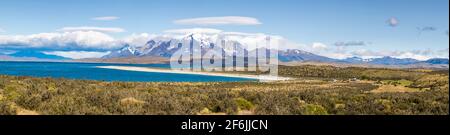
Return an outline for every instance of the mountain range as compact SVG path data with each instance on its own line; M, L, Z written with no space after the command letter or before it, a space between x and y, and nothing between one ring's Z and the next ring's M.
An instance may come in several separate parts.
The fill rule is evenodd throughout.
M198 43L203 54L215 45L213 41L216 41L218 37L212 38L208 36L200 34L194 34L178 39L152 39L145 43L145 45L139 46L126 45L120 49L112 51L108 54L99 59L95 59L75 60L78 61L108 61L117 60L126 61L127 58L133 59L133 61L139 61L140 58L148 60L149 59L156 59L161 60L165 58L167 59L180 49L180 46L173 43L178 42L188 43L191 41ZM408 58L403 59L386 56L386 57L366 59L354 57L343 59L336 59L323 56L297 49L288 49L286 50L270 50L273 51L278 51L279 59L282 62L312 62L329 63L352 64L386 65L390 66L395 65L447 65L448 68L449 60L444 58L435 58L424 61ZM35 59L56 60L62 60L66 61L71 59L54 55L45 54L41 52L25 50L26 51L20 51L10 54L0 54L0 60L11 60L25 58L28 60L31 58ZM237 50L237 54L254 53L256 50L244 50L241 42L238 41L233 44L228 44L221 48L227 56L232 56Z
M314 62L333 63L356 64L386 65L403 65L424 64L437 65L439 64L448 65L450 60L442 58L437 58L431 59L424 61L408 58L403 59L386 56L386 57L366 59L361 58L357 57L353 57L345 59L336 59L318 55L312 53L297 49L289 49L285 50L278 50L279 58L280 62ZM132 57L147 57L151 56L158 57L165 57L167 58L171 56L180 49L179 47L171 44L171 43L176 41L176 39L170 40L151 40L147 42L144 46L135 47L128 45L118 50L113 51L101 59L121 58ZM203 36L191 35L180 40L191 40L195 42L198 42L201 47L203 52L207 51L210 47L215 45L212 42ZM225 46L224 51L226 55L232 55L234 51L233 47L242 48L241 43L236 43L235 46ZM252 52L255 50L243 50L248 52ZM238 54L243 54L242 52L238 52ZM235 50L241 50L240 48Z

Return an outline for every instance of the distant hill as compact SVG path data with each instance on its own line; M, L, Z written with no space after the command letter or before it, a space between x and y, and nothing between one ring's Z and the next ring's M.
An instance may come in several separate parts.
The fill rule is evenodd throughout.
M72 60L75 62L86 62L103 63L114 63L133 64L164 64L169 63L169 58L150 56L146 56L148 57L130 57L112 58L98 58L86 59Z
M0 55L0 61L37 61L40 59L25 57L21 57L21 58L9 56L7 55Z
M368 59L364 59L357 57L348 58L343 60L342 61L342 62L356 64L365 64L382 65L406 65L415 64L420 62L419 60L411 59L410 58L404 59L395 58L386 56L387 57L377 58Z
M448 66L449 62L449 59L437 58L433 58L435 59L430 59L426 61L422 62L424 63L431 64L447 64Z
M332 59L327 57L321 56L315 54L300 50L296 49L291 49L293 50L279 51L279 60L283 62L300 61L306 62L310 61L319 62L337 62L340 60Z
M369 59L364 59L357 57L351 57L353 58L348 58L341 61L345 63L356 64L362 64L381 65L428 65L448 65L449 63L449 59L441 58L437 58L431 59L424 61L408 58L402 59L390 57L375 58Z
M19 51L9 55L8 56L19 58L33 58L38 59L55 60L68 60L71 58L60 57L62 56L51 55L45 54L41 52L37 51L23 50L25 51Z
M408 58L404 59L395 58L386 56L386 57L381 58L377 58L369 60L368 62L369 64L384 65L406 65L415 64L421 61L413 59Z

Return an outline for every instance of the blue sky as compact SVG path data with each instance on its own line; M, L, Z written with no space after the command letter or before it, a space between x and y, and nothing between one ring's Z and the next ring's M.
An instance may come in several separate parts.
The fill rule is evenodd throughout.
M4 35L3 40L19 35L26 36L42 33L56 33L67 27L76 28L84 27L95 28L110 28L100 31L115 39L125 38L130 35L142 33L161 34L170 29L205 28L211 28L230 32L263 33L271 35L278 35L292 42L310 47L307 50L327 56L341 58L358 54L368 56L394 55L400 57L411 57L421 59L432 57L448 57L448 47L449 43L448 36L449 0L1 0L0 5L0 35ZM202 25L173 23L177 20L206 17L224 17L226 16L238 16L256 19L261 24L252 24L244 25L240 24ZM393 19L399 23L390 24L386 21ZM100 22L97 17L110 17ZM114 32L109 32L112 28L116 28ZM9 42L3 41L3 44L12 44ZM347 46L335 46L338 44ZM0 37L0 48L2 42Z

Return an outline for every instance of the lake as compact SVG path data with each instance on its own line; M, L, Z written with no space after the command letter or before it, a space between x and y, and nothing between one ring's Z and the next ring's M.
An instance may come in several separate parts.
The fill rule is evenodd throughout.
M96 66L129 66L140 67L163 68L170 68L170 65L166 64L116 64L94 63L69 63L47 62L0 62L0 75L21 76L42 77L59 78L83 80L113 81L138 82L226 82L249 81L254 81L250 79L228 77L197 75L182 74L162 73L140 72L134 71L124 71L120 70L96 68Z

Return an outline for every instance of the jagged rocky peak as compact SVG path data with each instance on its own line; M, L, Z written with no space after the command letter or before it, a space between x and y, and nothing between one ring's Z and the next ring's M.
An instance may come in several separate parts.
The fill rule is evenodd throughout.
M223 50L227 56L231 56L235 54L239 56L242 54L255 52L255 49L244 50L245 41L237 41L233 38L217 34L206 34L197 33L176 37L168 37L149 39L147 43L141 46L134 46L126 45L122 48L116 51L113 51L109 54L103 57L104 58L138 57L147 56L170 57L180 49L178 43L189 43L193 42L201 47L201 52L205 53L213 47ZM344 59L335 59L318 55L299 49L288 49L286 50L269 50L272 51L278 51L280 60L286 62L298 61L302 62L306 61L319 62L345 63L360 64L391 65L427 64L448 64L448 59L431 59L427 61L421 61L409 58L403 59L386 56L387 57L365 59L358 57L351 57ZM228 43L223 46L216 42L226 41Z

